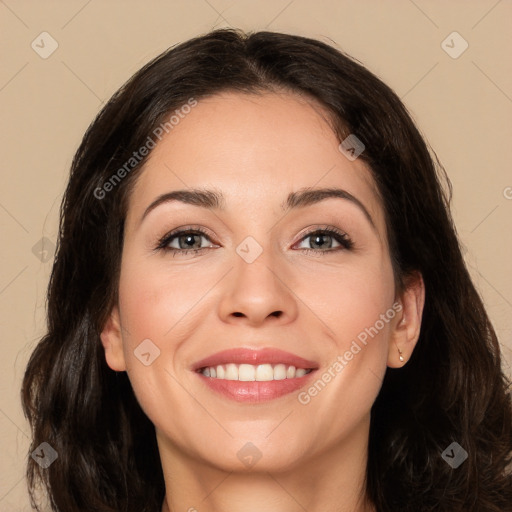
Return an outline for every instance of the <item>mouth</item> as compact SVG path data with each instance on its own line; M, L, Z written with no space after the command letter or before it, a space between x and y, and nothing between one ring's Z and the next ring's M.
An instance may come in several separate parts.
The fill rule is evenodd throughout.
M318 364L291 353L276 349L269 348L257 350L239 348L219 352L196 363L192 369L210 389L230 399L240 402L259 402L274 399L297 390L306 385L310 380L309 376L318 369Z

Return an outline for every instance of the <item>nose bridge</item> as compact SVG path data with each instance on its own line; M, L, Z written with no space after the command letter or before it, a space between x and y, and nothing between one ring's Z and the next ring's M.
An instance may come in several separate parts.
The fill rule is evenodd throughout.
M249 286L259 285L262 291L266 290L270 287L276 286L276 270L272 271L278 267L278 256L272 248L268 240L266 244L262 245L252 237L247 237L236 247L235 270L236 277L239 284Z

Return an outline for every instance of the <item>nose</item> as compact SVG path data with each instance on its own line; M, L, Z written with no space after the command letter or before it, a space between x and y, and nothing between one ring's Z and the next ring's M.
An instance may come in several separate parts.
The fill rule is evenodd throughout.
M235 253L234 258L234 267L228 274L222 284L222 297L219 304L219 315L225 323L245 323L251 326L257 326L270 321L285 324L291 322L296 318L298 310L297 299L293 289L293 282L298 280L284 260L280 262L270 249L265 249L255 260L250 263Z

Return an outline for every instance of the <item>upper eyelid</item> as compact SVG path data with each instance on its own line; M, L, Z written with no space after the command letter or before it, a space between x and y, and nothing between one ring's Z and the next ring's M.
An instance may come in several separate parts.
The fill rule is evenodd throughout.
M187 233L190 233L207 238L209 239L212 244L216 243L211 239L216 237L210 234L210 231L205 228L197 226L186 226L174 229L166 233L158 239L157 244L155 249L164 248L172 241L173 241L180 236L182 236ZM185 251L189 249L182 249L170 248L179 251Z
M209 229L199 226L192 225L190 226L178 227L167 232L159 239L163 239L173 237L180 235L184 233L193 232L197 232L202 235L215 238L215 235Z

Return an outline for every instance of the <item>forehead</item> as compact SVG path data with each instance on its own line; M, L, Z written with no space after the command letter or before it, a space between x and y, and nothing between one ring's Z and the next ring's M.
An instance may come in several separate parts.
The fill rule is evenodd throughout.
M365 204L380 229L384 229L383 214L375 184L369 169L361 159L350 161L339 150L339 141L330 124L328 111L314 101L288 93L245 94L230 92L215 95L201 100L175 124L155 147L141 172L130 197L128 218L141 214L143 210L157 195L174 190L199 187L223 191L228 211L252 210L257 215L264 204L277 212L290 192L307 187L314 188L340 187L352 194Z

